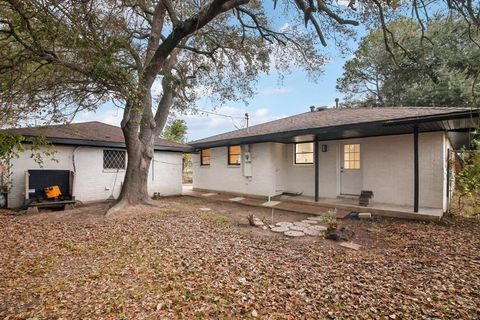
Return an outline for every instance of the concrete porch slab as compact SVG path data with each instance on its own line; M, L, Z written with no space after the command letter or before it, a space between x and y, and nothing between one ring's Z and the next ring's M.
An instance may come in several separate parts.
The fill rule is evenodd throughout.
M229 199L242 198L242 200L234 201L236 203L249 206L260 207L269 207L280 210L303 213L320 216L328 211L333 211L337 209L335 214L337 218L345 218L351 211L360 212L369 212L374 216L380 216L414 220L431 221L439 221L443 215L442 210L433 208L420 208L420 213L414 213L412 208L405 206L398 206L375 203L368 207L364 207L352 204L357 199L327 199L321 198L319 202L315 202L313 197L299 196L300 197L280 196L276 196L274 201L265 202L265 198L254 196L250 197L243 194L212 192L204 193L210 190L196 191L190 188L184 188L183 195L202 198L207 198L210 200L224 202L233 202Z

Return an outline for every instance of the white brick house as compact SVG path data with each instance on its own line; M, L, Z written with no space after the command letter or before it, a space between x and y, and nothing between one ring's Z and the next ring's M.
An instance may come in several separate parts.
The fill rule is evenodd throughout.
M448 165L449 150L456 149L468 143L468 132L476 127L474 119L479 117L479 111L459 108L390 107L386 108L338 109L314 109L310 112L195 141L190 143L198 152L193 157L193 189L264 197L298 193L317 202L353 204L362 191L372 191L374 196L372 200L378 208L396 208L406 212L417 213L427 212L440 215L447 210L450 192Z
M47 175L49 170L67 170L72 172L74 177L71 188L75 199L83 202L102 201L112 197L115 198L119 195L125 175L127 157L122 133L120 128L99 122L88 122L68 125L13 129L8 131L25 136L44 136L52 143L55 150L55 162L46 156L41 167L30 157L31 152L26 151L11 160L12 180L12 187L8 195L8 208L17 208L23 205L27 196L26 182L28 170L46 170ZM155 143L155 150L149 173L148 191L150 195L157 193L161 195L180 195L182 191L182 153L190 150L188 146L161 139L157 139Z

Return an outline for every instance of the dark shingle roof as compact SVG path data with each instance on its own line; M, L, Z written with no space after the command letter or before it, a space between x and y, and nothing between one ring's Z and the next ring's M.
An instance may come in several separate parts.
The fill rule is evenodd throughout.
M53 143L76 145L82 145L124 147L124 139L122 130L119 127L96 121L91 122L77 123L70 124L30 127L7 129L3 131L29 137L37 137L41 136L46 138ZM187 145L170 141L160 138L155 138L155 149L159 150L180 151L189 151L189 146Z
M372 122L387 121L423 117L427 117L435 115L445 115L468 111L470 109L462 108L422 107L377 107L373 108L328 108L320 111L308 112L276 120L242 129L229 132L193 141L189 143L194 146L204 146L214 142L224 141L228 142L229 140L268 135L312 129L329 128L350 125L364 124Z

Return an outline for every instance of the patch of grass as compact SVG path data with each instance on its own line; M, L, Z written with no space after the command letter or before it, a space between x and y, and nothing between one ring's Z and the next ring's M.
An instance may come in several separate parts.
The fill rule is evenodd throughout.
M203 204L205 203L203 199L200 199L192 197L183 197L181 200L182 203L188 205L196 205Z

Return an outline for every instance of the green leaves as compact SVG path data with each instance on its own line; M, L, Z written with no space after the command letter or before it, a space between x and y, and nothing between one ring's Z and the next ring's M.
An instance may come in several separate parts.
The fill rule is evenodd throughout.
M381 30L374 30L362 40L353 58L345 64L343 76L337 80L337 88L348 95L349 105L388 106L398 105L423 106L480 106L480 88L477 79L480 74L480 68L477 62L480 58L480 47L476 46L475 41L480 41L480 33L471 32L465 22L460 19L441 17L435 17L426 25L426 29L423 35L417 21L401 18L387 25L396 42L389 40L389 45L392 50L396 63L392 63L393 56L385 50L384 37Z

